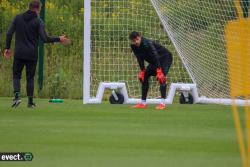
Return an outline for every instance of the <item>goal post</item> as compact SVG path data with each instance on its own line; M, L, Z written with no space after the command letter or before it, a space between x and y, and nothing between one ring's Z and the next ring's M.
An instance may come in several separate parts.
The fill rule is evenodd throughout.
M84 39L83 45L84 43L83 50L83 103L85 104L90 103L90 76L91 78L90 69L90 63L91 59L90 55L91 51L91 0L85 0L84 3L84 35L83 39Z
M204 103L231 104L227 54L227 43L225 33L226 26L229 22L237 19L237 11L239 4L235 5L234 1L198 1L194 0L190 1L182 0L178 1L172 0L143 0L139 1L135 0L108 0L104 1L90 0L85 0L84 5L84 62L83 100L84 104L91 103L101 103L105 89L115 90L124 95L124 103L130 104L139 102L141 94L140 91L140 84L137 78L138 68L137 62L131 51L128 35L131 31L138 31L147 38L155 40L171 50L174 54L174 60L168 76L168 95L165 103L172 104L176 91L187 92L193 95L193 99L195 103ZM158 83L152 77L147 103L158 103L160 98ZM244 105L244 100L239 99L235 102L240 105Z

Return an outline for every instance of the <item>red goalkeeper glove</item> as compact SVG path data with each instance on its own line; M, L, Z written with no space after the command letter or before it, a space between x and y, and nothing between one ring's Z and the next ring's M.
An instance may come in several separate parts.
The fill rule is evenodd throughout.
M141 70L138 75L138 77L140 81L140 82L144 82L145 72L145 70Z
M158 68L157 71L157 73L156 77L160 84L162 84L166 83L166 78L163 73L161 68Z

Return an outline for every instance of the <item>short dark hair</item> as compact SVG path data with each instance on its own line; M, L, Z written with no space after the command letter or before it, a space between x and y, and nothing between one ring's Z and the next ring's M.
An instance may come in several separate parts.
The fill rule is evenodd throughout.
M32 0L29 4L29 8L30 10L35 9L39 9L40 7L40 1L38 0Z
M140 33L139 33L135 31L131 32L129 35L129 39L132 40L136 38L141 36Z

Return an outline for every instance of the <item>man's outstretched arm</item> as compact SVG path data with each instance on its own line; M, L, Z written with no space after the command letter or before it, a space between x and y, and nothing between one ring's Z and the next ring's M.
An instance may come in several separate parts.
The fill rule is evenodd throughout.
M48 36L45 30L45 28L44 24L42 20L40 20L39 27L39 34L40 38L43 42L48 43L60 42L60 37L54 37Z
M11 56L11 50L10 50L12 38L14 33L16 30L16 17L15 17L12 22L8 30L6 37L6 44L5 48L4 55L6 58L10 58Z
M11 46L11 43L13 35L16 30L16 17L15 17L12 22L8 30L6 37L6 44L5 49L9 50Z

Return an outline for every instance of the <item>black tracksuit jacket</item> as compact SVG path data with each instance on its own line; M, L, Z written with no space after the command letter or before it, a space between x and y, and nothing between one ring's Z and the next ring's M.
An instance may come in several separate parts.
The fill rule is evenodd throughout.
M17 15L13 20L9 29L7 33L6 41L6 45L5 49L10 49L12 37L15 32L15 45L14 58L17 59L30 60L37 61L38 57L38 49L39 37L43 42L48 43L59 42L61 38L57 37L49 37L46 32L44 28L44 24L42 20L38 18L37 14L34 12L30 10L29 10L24 13Z
M132 44L131 47L131 48L134 53L136 57L141 70L144 70L145 68L144 61L146 61L150 64L158 68L162 68L169 63L171 64L172 62L172 55L169 50L164 47L161 45L151 40L142 37L141 45L138 47Z

